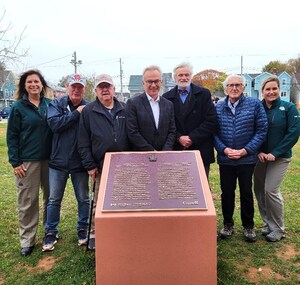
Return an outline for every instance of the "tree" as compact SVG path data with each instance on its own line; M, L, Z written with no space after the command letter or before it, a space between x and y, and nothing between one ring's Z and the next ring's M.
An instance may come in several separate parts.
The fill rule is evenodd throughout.
M16 36L15 35L12 39L8 37L11 36L11 31L13 27L12 27L11 23L5 25L4 22L6 12L5 9L1 17L0 18L0 64L1 66L5 66L6 63L19 61L21 57L22 58L28 56L28 50L30 49L24 50L20 50L20 45L24 38L24 32L25 34L26 26L23 30L20 35Z
M292 69L293 73L295 73L300 72L300 57L294 59L290 59L287 61L287 65Z
M262 71L264 72L268 72L272 74L277 74L282 72L285 71L290 74L294 73L293 72L293 70L291 66L290 66L286 63L282 63L281 61L277 60L276 61L272 61L268 63L268 64L263 67Z
M211 93L215 93L217 91L223 90L222 83L225 80L226 74L222 72L220 72L216 70L211 69L207 69L207 70L202 71L194 75L192 80L194 84L203 86L211 91Z

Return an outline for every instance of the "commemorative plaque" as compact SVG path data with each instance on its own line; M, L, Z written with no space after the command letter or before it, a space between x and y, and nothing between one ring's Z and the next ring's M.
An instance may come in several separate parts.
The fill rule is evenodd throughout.
M121 211L145 211L192 210L207 210L207 206L203 189L202 179L200 175L198 161L193 151L185 151L181 152L143 152L115 153L111 154L108 168L109 168L105 183L105 190L102 208L102 212Z

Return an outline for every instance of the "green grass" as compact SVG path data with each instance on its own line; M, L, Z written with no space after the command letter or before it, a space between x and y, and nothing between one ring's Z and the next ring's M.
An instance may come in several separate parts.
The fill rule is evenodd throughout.
M0 174L1 180L0 191L1 195L0 204L0 285L5 284L9 285L60 284L64 285L73 284L95 284L95 268L94 253L88 252L77 246L76 226L77 212L77 206L73 191L69 183L64 197L59 228L61 238L54 251L50 253L41 253L41 247L44 234L41 225L41 218L37 241L37 246L31 256L25 258L20 256L19 252L20 248L19 244L16 195L16 190L13 179L12 169L7 160L7 151L5 135L6 131L6 124L0 123ZM255 244L250 244L243 241L239 211L239 196L237 191L236 210L234 216L237 232L231 239L218 242L218 285L248 285L252 284L273 285L288 285L300 284L300 230L299 226L300 194L300 142L294 147L294 156L282 186L282 191L285 201L285 218L287 233L287 238L277 243L267 243L263 237L258 234L262 223L256 207L255 222L259 240ZM210 181L217 214L219 228L222 224L220 205L220 193L218 167L215 163L211 168Z

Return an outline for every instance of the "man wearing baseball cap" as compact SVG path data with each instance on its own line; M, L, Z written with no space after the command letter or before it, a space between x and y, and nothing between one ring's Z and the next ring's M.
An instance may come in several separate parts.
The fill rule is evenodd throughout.
M67 181L70 175L78 205L78 218L77 227L78 245L85 245L87 241L87 233L89 210L89 193L88 184L89 176L82 164L80 156L77 149L78 131L79 120L83 109L88 102L83 98L86 84L86 78L79 74L72 74L67 79L66 87L69 95L53 100L49 105L47 121L53 133L52 150L49 162L49 169L50 191L49 200L47 208L46 234L43 245L42 251L52 251L58 240L58 231L57 227L60 220L60 213L61 205Z
M129 144L125 121L125 103L119 101L114 97L115 93L115 87L111 76L107 74L102 74L96 77L95 86L96 99L84 108L80 120L78 142L78 149L82 159L83 164L92 180L94 184L93 189L95 189L94 197L93 210L91 220L91 232L89 240L88 249L95 249L95 235L94 226L95 208L98 196L98 192L104 157L106 152L116 152L129 150Z

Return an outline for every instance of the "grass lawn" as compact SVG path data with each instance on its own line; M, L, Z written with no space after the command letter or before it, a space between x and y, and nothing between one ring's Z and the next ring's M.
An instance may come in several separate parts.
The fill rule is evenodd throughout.
M95 268L94 253L85 251L85 248L78 247L77 242L76 222L77 216L77 205L72 188L68 184L63 203L59 228L60 234L60 239L53 252L42 253L41 248L44 235L40 216L40 225L37 238L37 245L31 256L25 258L20 256L20 249L18 233L16 191L11 167L8 163L6 141L6 124L0 123L0 162L1 166L0 173L1 180L0 191L1 195L0 204L0 285L5 284L9 285L60 284L64 285L73 284L95 284ZM255 222L258 238L256 243L250 244L243 241L241 221L239 215L239 197L237 193L235 216L236 232L231 239L218 241L218 285L233 285L260 284L267 285L288 284L292 285L300 284L300 228L299 224L300 196L300 141L294 148L294 156L282 186L282 191L285 201L285 218L287 238L277 243L268 243L260 234L260 229L263 225L256 207ZM218 168L216 163L211 168L210 181L218 219L219 229L222 225L222 221L220 205L220 193Z

